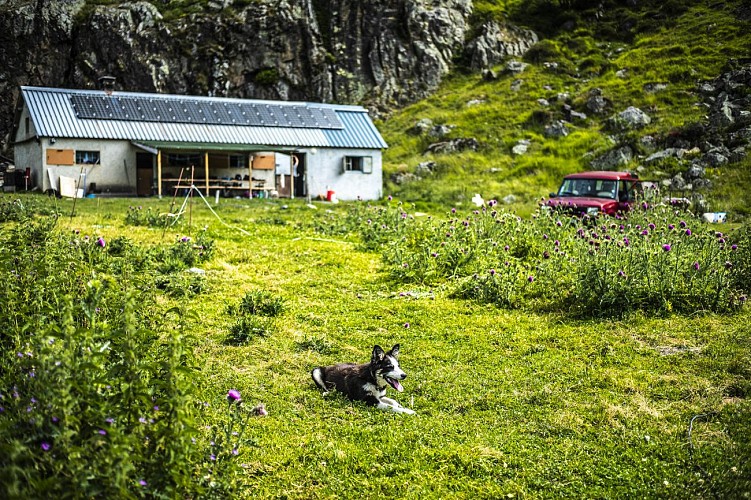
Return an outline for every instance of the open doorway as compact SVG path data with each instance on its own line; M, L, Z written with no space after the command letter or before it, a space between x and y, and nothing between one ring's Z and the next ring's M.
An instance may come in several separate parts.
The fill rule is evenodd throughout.
M306 155L303 153L294 153L293 156L292 167L293 185L293 197L298 198L303 198L307 196L307 184L306 177L307 173L306 164Z
M137 191L137 196L150 196L152 193L153 178L154 154L137 152L136 155Z

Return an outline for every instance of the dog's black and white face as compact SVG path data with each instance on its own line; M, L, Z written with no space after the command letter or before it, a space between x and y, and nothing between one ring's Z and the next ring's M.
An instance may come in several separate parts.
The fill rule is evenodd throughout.
M390 351L386 352L378 345L374 346L371 361L371 367L375 376L378 381L383 381L399 392L405 390L399 381L405 379L407 375L399 366L398 360L399 350L399 344L395 344Z

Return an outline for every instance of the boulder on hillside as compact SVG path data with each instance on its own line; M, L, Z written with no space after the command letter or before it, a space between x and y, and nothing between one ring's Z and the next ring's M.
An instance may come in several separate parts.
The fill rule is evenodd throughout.
M611 117L609 121L610 126L616 130L629 130L642 128L651 123L651 118L642 110L633 106L630 106L625 110Z
M432 153L435 154L445 154L468 150L476 151L479 147L479 142L474 138L459 138L431 144L425 150L424 154Z
M589 164L593 170L615 170L630 163L633 158L633 150L627 145L609 151L592 160Z
M563 137L567 136L569 132L565 122L562 120L558 120L545 127L544 131L545 137Z
M509 24L490 21L480 27L479 35L467 44L464 51L465 57L469 62L470 68L474 70L482 70L498 64L508 57L519 57L525 54L530 47L539 41L539 37L532 31Z
M431 119L427 118L422 118L415 123L413 127L409 129L409 132L415 135L421 135L426 133L433 127L433 123Z

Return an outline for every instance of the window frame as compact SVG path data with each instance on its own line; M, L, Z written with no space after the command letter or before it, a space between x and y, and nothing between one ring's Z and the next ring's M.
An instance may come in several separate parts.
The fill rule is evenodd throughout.
M373 156L362 156L348 155L343 157L342 164L342 173L357 172L364 174L373 174Z
M75 150L74 161L76 165L101 165L101 150ZM93 155L92 161L84 161L84 155Z

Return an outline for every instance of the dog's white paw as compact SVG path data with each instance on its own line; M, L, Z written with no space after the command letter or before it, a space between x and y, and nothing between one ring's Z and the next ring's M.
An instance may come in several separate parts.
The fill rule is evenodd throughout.
M415 411L407 408L402 408L402 412L406 414L413 415L417 414L416 413Z

